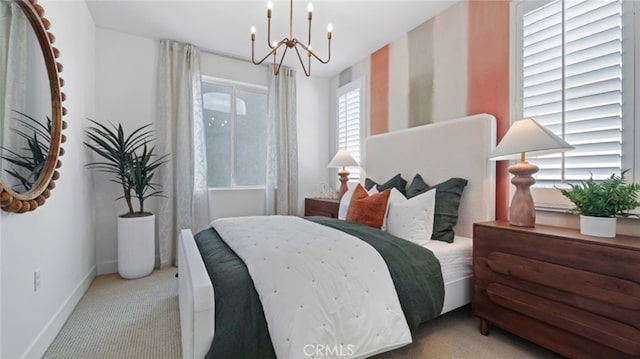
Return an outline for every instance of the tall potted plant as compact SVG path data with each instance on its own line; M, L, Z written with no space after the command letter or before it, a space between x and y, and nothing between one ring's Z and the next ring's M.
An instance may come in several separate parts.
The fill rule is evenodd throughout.
M629 170L621 171L620 177L614 174L602 181L595 181L592 176L586 181L576 184L571 184L571 190L561 189L561 193L576 205L570 212L580 214L580 229L582 234L611 238L616 236L616 217L625 217L632 216L631 211L640 206L637 197L640 190L640 184L625 184L625 175Z
M147 198L163 195L158 185L152 182L153 177L156 169L166 162L167 155L158 156L154 153L155 147L149 147L149 143L154 142L153 131L149 129L150 123L135 130L130 134L125 134L122 125L108 127L95 121L91 120L94 126L90 126L86 131L89 141L84 144L99 156L102 160L87 164L88 167L113 176L111 180L121 186L123 195L117 199L124 198L128 208L128 212L118 217L118 272L123 278L132 279L143 277L151 273L155 263L155 217L152 213L144 211L144 203ZM138 199L139 207L135 212L132 202L133 197Z

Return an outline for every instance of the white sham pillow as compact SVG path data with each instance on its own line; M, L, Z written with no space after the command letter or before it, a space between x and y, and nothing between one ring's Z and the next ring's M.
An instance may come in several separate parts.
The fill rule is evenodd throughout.
M386 221L387 228L387 232L397 237L422 245L430 241L433 230L435 200L436 188L433 189L407 200L398 192L402 198L397 196L390 198Z
M355 190L356 186L350 186L348 190L344 194L340 200L338 215L338 219L342 220L346 220L346 217L351 198Z
M381 230L388 232L388 219L390 208L393 203L403 203L408 200L401 192L395 188L392 188L387 204L387 207L383 223ZM369 195L374 195L372 194L379 193L375 186L369 191Z

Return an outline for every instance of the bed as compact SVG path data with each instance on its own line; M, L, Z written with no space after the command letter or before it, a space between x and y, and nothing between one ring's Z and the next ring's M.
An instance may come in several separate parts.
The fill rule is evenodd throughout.
M472 226L474 222L493 220L495 211L495 164L487 159L496 143L496 126L494 117L485 113L370 137L366 142L364 167L368 178L381 182L399 173L408 180L419 173L427 183L439 183L451 177L461 177L467 179L468 183L460 202L458 223L455 228L456 238L453 243L428 243L426 247L433 247L434 252L444 266L452 269L443 270L444 284L444 303L441 314L471 302L471 279L470 264L463 258L470 258L471 248ZM215 333L215 291L190 230L182 230L178 248L179 280L179 300L182 335L182 346L183 358L203 358L208 351Z

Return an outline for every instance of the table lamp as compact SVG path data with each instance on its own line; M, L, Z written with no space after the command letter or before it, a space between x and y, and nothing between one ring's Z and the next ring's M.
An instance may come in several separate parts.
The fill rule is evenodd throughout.
M521 120L514 122L490 156L491 160L507 160L520 158L520 162L509 167L508 171L515 176L511 180L512 184L516 186L516 191L512 199L509 212L509 220L511 225L526 227L535 227L535 207L529 188L536 182L532 175L539 171L538 167L525 161L525 154L535 157L571 150L572 146L549 130L545 128L531 118L526 118Z
M338 173L341 184L339 194L340 200L346 191L347 192L348 188L347 184L349 173L345 168L347 166L358 166L358 164L350 153L344 149L340 149L333 158L328 165L329 168L341 168Z

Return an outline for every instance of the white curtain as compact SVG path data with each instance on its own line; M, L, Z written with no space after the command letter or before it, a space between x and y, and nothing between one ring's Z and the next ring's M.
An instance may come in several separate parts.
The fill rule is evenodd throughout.
M158 122L156 127L158 132L158 153L170 153L169 164L159 169L159 181L167 197L159 199L158 220L158 247L161 268L175 264L177 239L181 229L189 228L196 232L209 226L208 195L207 190L205 148L202 115L202 102L200 64L200 50L195 46L162 39L160 46L158 85Z
M268 100L269 124L267 147L267 162L266 205L267 214L290 215L297 215L298 191L298 172L296 120L296 71L283 65L280 70L278 76L270 76Z

